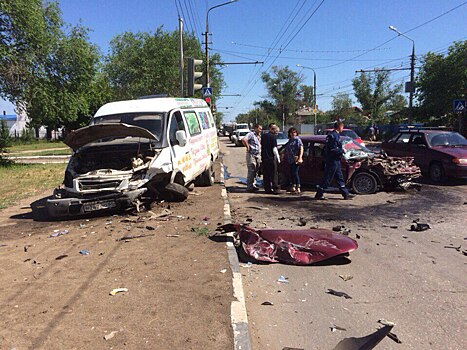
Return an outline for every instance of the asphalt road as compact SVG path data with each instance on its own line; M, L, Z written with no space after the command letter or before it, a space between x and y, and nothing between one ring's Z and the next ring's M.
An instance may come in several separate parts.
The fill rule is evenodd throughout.
M234 220L241 222L252 219L251 226L258 228L270 227L288 229L300 229L297 224L300 217L307 221L306 227L329 228L341 224L352 230L349 236L357 240L359 248L350 255L350 260L305 267L279 264L250 264L241 268L244 284L250 330L254 349L282 349L286 347L309 349L332 350L342 338L366 336L379 328L378 320L384 319L397 323L393 330L402 343L398 344L386 336L376 349L466 349L467 345L465 334L466 294L466 257L462 252L466 250L467 198L467 186L463 184L436 186L425 184L420 192L381 192L373 195L357 196L353 201L342 201L339 194L330 194L327 201L313 201L314 189L306 189L301 196L284 193L278 196L268 195L262 191L252 194L245 192L246 186L242 183L246 177L245 150L229 143L227 138L220 138L227 172L226 184L229 194ZM431 225L431 229L423 232L409 231L411 221L417 218ZM353 299L337 297L326 293L328 288L348 293ZM280 276L288 278L289 283L284 284L277 281ZM333 324L346 329L332 331ZM345 282L339 275L353 276ZM260 305L267 300L274 305Z

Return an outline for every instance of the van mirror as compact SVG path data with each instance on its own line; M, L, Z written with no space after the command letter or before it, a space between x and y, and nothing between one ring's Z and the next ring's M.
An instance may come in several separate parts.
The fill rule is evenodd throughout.
M184 130L180 130L176 131L176 139L181 147L184 147L186 145L187 141L187 139L186 134Z

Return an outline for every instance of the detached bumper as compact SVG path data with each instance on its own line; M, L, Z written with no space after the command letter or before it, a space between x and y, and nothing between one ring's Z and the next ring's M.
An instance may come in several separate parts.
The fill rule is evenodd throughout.
M147 190L147 187L135 190L121 193L109 194L91 197L82 198L76 197L71 197L48 199L46 205L48 214L52 217L59 217L76 216L91 213L116 210L122 210L133 206L135 201L143 195ZM57 197L58 193L53 194Z

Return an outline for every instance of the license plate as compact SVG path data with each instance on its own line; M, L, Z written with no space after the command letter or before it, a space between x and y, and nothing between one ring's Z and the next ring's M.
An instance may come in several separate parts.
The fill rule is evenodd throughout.
M115 201L103 201L101 202L92 202L84 204L83 207L84 211L87 212L95 211L113 208L117 206L116 205Z

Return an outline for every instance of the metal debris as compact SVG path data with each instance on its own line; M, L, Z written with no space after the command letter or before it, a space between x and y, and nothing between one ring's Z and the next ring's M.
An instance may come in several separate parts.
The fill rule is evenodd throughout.
M141 234L143 235L131 236L124 236L120 238L117 238L116 241L125 241L133 239L149 237L155 236L155 234Z
M289 283L288 278L281 275L278 279L277 281L281 283Z
M394 322L383 319L381 319L377 321L379 323L383 325L390 326L394 326L397 324Z
M268 301L264 301L264 302L260 304L262 305L269 306L273 306L274 304L272 302Z
M421 223L417 221L419 220L414 220L414 221L411 225L411 231L418 231L416 232L424 231L430 229L431 229L430 225L426 223Z
M331 328L331 332L336 332L336 330L345 331L346 331L346 328L341 327L331 323L330 330Z
M65 258L69 256L65 254L63 255L61 255L55 258L55 260L60 260Z
M395 333L389 332L387 335L387 337L399 344L403 343L401 342L403 341L400 341L398 337Z
M353 279L353 276L349 275L339 275L339 277L345 281L349 281L349 280Z
M107 340L109 340L113 338L118 331L112 331L111 333L104 335L104 339Z
M329 294L340 297L344 297L346 299L352 299L352 297L348 294L344 292L337 291L332 289L327 289L326 293Z
M79 254L84 255L90 255L90 251L85 249L82 250L81 251L80 249Z
M339 342L333 350L370 350L374 348L383 339L391 332L392 326L385 326L375 332L365 337L359 338L351 337L353 338L346 338Z
M111 291L110 292L109 294L113 296L114 296L118 293L124 292L128 292L128 288L116 288Z
M57 237L63 235L65 235L69 233L69 231L65 229L66 230L60 230L56 229L58 230L54 230L52 234L48 237Z

